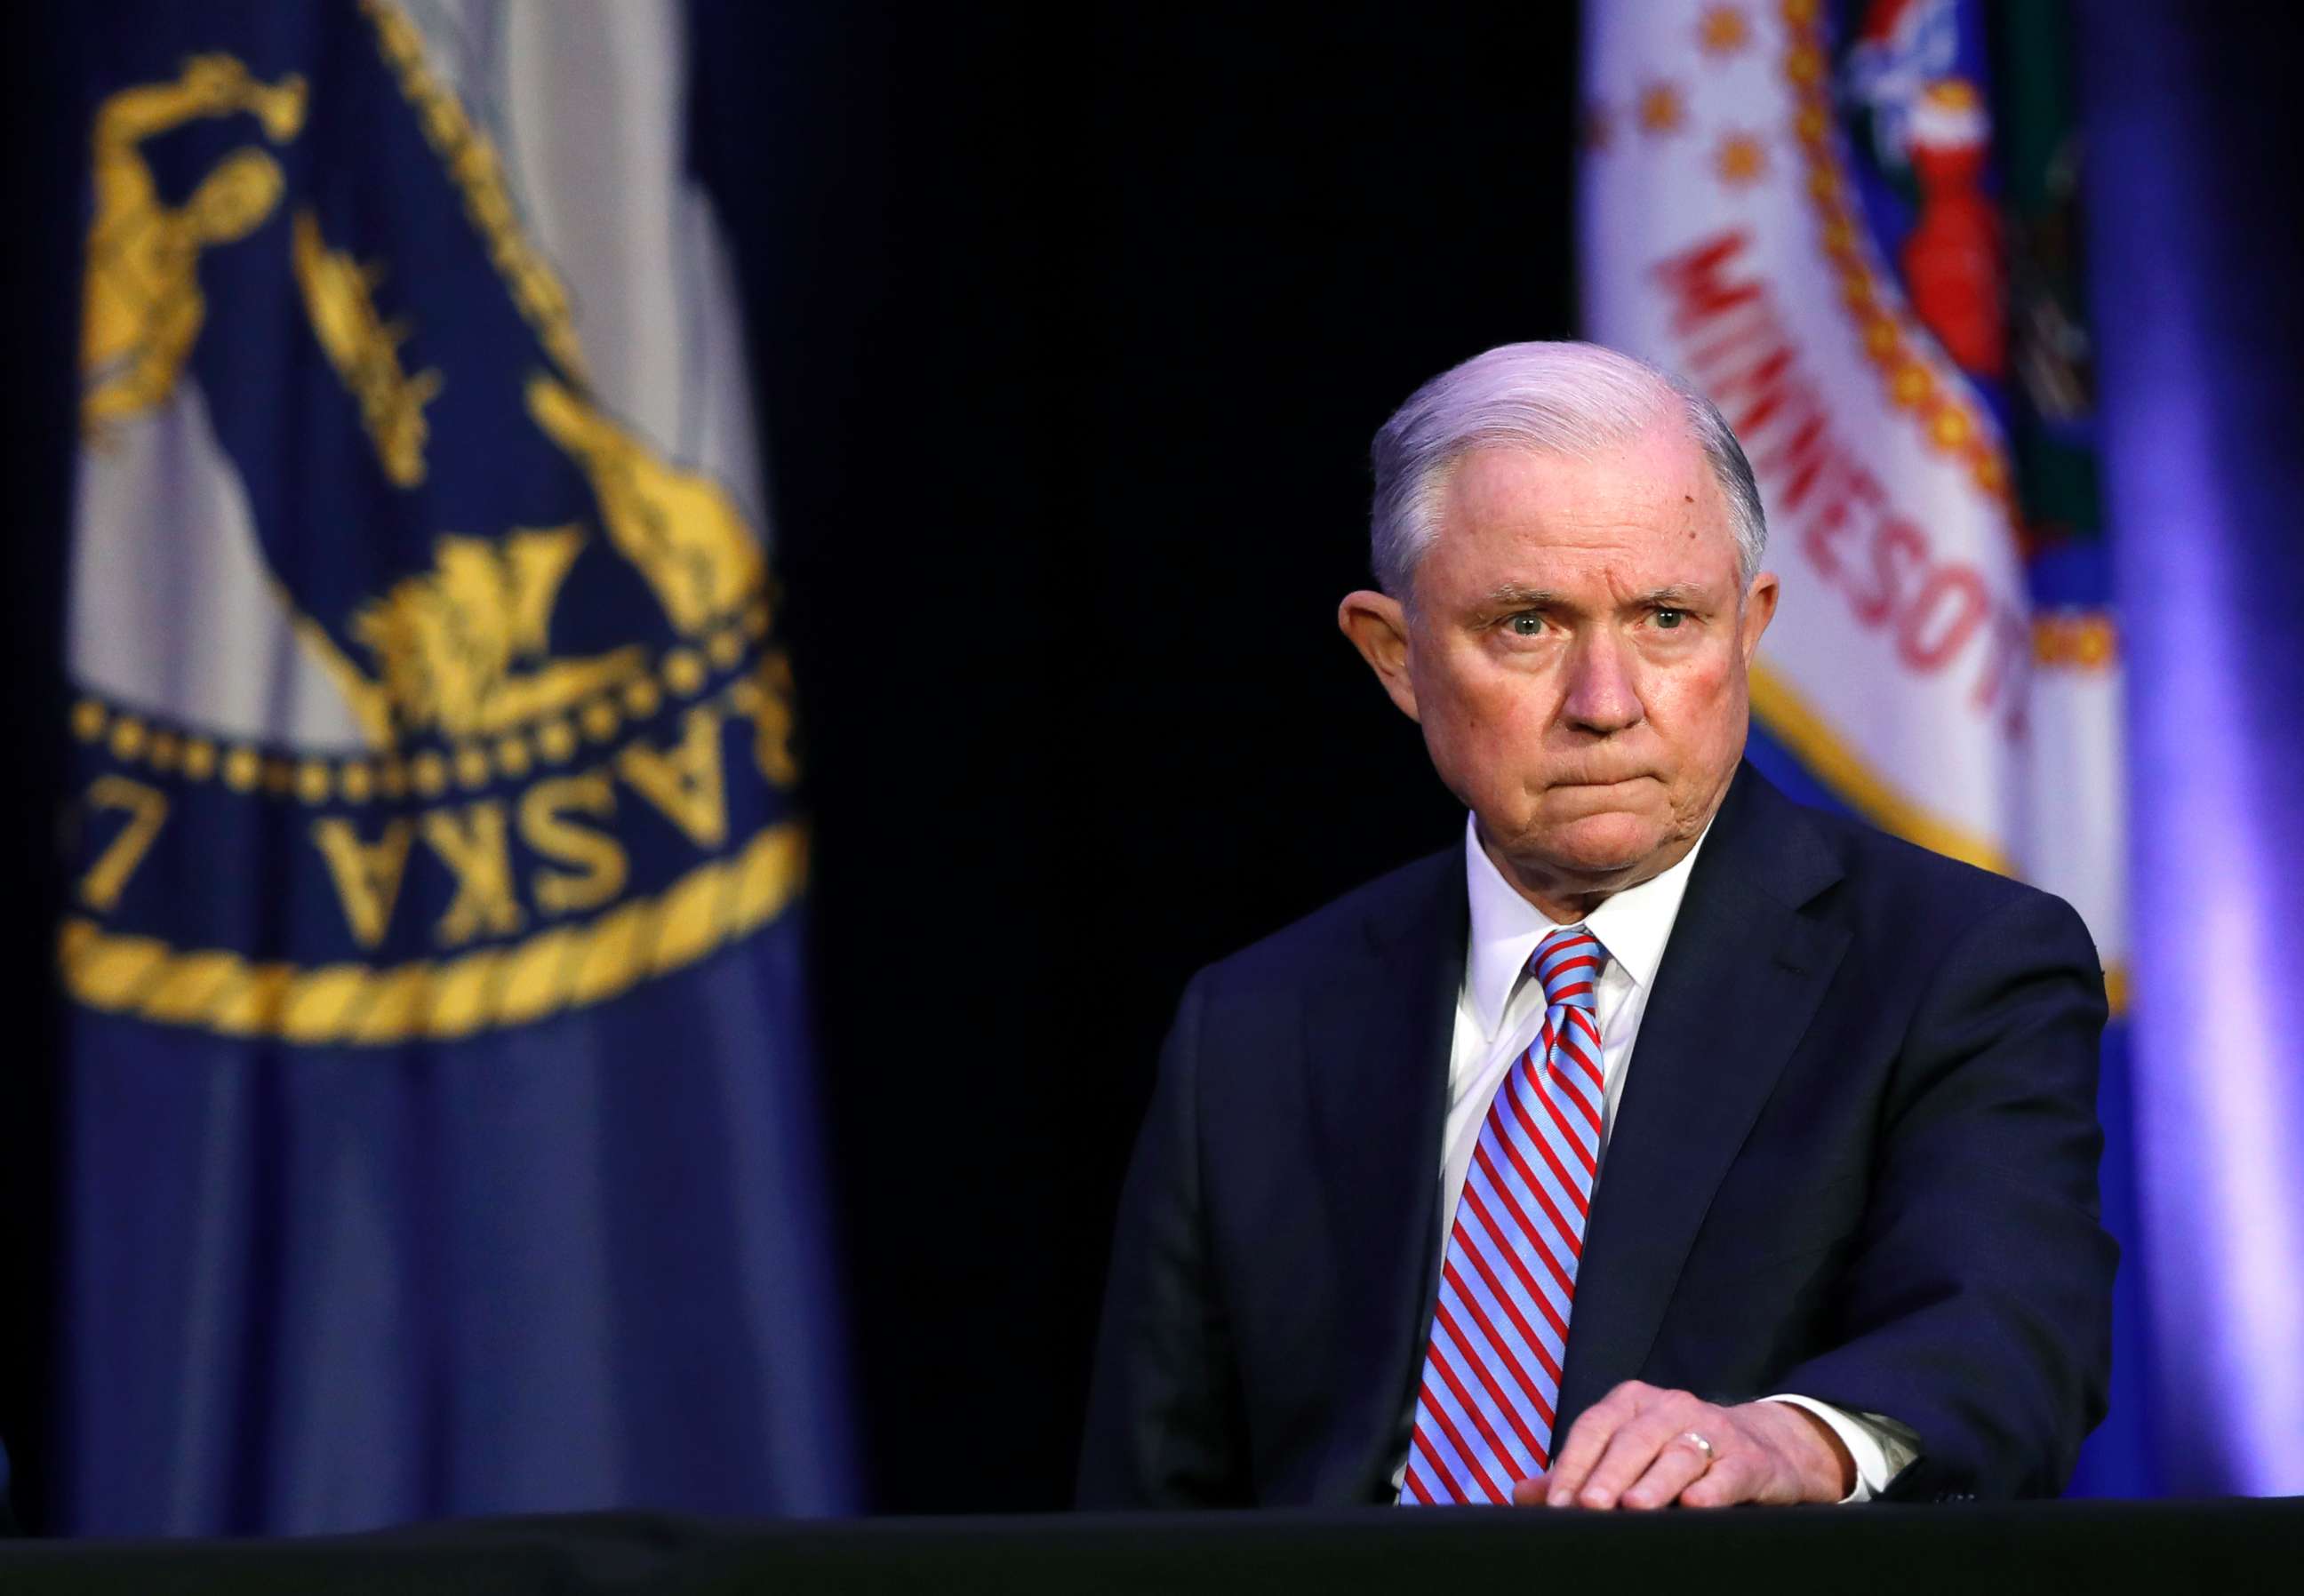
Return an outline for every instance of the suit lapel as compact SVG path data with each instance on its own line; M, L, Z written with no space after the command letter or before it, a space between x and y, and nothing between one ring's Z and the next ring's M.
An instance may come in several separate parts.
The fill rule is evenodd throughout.
M1461 848L1426 861L1431 879L1395 922L1368 925L1361 957L1344 959L1311 992L1305 1014L1307 1085L1334 1246L1337 1406L1321 1474L1337 1490L1366 1495L1390 1460L1419 1368L1437 1259L1437 1193L1454 1009L1462 976L1468 918Z
M1588 1221L1554 1435L1563 1437L1580 1412L1641 1367L1656 1336L1690 1245L1715 1192L1805 1031L1845 950L1847 933L1798 912L1841 871L1799 812L1747 766L1741 770L1698 857L1647 1007Z

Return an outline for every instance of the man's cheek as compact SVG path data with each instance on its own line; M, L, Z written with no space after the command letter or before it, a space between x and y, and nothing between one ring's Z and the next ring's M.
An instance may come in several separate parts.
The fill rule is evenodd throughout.
M1725 661L1707 660L1665 680L1649 700L1650 719L1660 731L1690 733L1702 739L1719 728L1727 716L1733 676Z

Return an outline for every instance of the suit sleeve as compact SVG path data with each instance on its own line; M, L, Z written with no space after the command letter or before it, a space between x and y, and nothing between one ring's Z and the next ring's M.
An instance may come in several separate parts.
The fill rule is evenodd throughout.
M1163 1050L1151 1105L1123 1187L1093 1374L1077 1487L1078 1505L1092 1508L1188 1507L1245 1505L1250 1500L1240 1398L1226 1316L1214 1281L1202 1204L1199 1088L1207 977L1204 972L1187 989Z
M2110 1362L2111 1291L2118 1249L2099 1224L2097 1174L2103 1140L2096 1109L2100 1038L2107 1010L2097 956L2080 919L2061 899L2029 891L2011 896L1954 946L1922 999L1884 1102L1879 1158L1861 1245L1845 1278L1840 1313L1844 1342L1783 1374L1779 1386L1850 1410L1887 1414L1918 1432L1920 1456L1887 1493L1893 1499L2054 1495L2071 1476L2081 1441L2105 1414Z

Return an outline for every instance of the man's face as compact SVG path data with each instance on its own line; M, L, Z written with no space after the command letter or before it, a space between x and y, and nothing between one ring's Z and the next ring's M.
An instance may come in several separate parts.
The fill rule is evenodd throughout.
M1368 654L1397 702L1419 722L1440 777L1477 815L1486 847L1507 876L1546 908L1578 913L1577 897L1618 891L1664 870L1694 844L1724 794L1742 751L1748 722L1747 665L1775 605L1775 580L1764 574L1742 598L1726 504L1698 448L1678 429L1663 428L1589 461L1492 448L1466 455L1447 477L1436 535L1417 570L1414 612L1398 615L1394 668ZM1356 595L1344 604L1344 624L1366 654L1382 629L1353 618L1381 595Z

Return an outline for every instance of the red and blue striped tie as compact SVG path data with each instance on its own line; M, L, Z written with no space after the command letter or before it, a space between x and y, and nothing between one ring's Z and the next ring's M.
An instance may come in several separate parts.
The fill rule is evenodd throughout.
M1580 925L1553 932L1537 946L1529 968L1544 991L1546 1010L1539 1036L1508 1070L1482 1125L1449 1237L1401 1499L1403 1504L1508 1503L1513 1484L1546 1468L1583 1234L1600 1150L1604 1088L1595 992L1606 950Z

